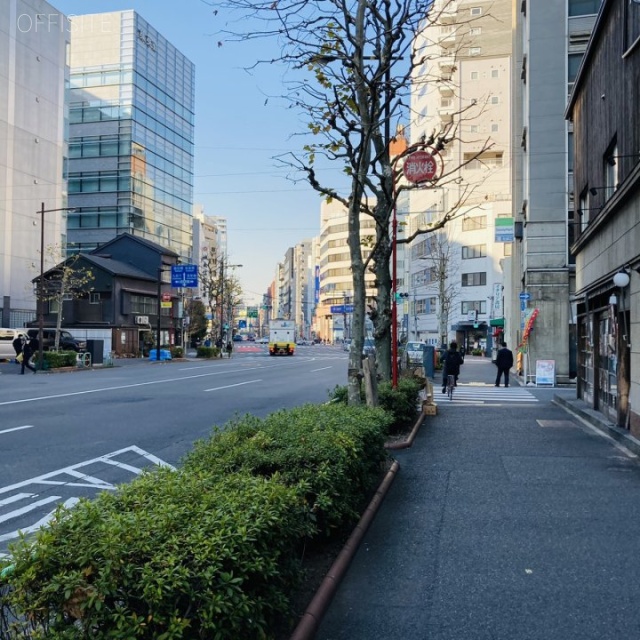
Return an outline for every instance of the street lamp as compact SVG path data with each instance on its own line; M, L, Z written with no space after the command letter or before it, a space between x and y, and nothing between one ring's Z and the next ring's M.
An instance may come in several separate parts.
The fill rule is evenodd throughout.
M224 258L221 258L220 263L220 288L221 292L220 296L221 300L220 309L220 339L222 343L224 340L224 287L225 282L224 277L224 273L225 263ZM231 265L227 264L227 268L239 268L244 266L241 264L237 264Z
M69 207L49 209L45 209L45 205L42 201L40 211L41 219L40 242L40 275L38 291L39 305L39 330L38 334L39 348L39 353L38 357L39 363L39 369L43 371L43 358L44 312L44 225L45 213L59 212L64 211L68 212L75 211L75 208Z

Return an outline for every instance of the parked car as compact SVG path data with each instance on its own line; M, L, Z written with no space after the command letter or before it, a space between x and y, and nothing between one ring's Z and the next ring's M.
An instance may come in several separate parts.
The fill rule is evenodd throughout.
M82 352L86 350L86 341L75 338L69 331L64 330L60 330L59 345L59 350ZM47 328L43 330L43 342L42 347L44 351L54 349L55 347L56 330ZM39 329L35 328L27 329L27 333L30 338L34 337L38 340Z
M15 338L21 335L25 335L25 330L23 329L0 328L0 360L13 360L16 356L15 350L13 346L13 342Z
M375 345L375 341L373 337L365 337L363 347L363 355L366 356L371 355L375 355L376 351Z

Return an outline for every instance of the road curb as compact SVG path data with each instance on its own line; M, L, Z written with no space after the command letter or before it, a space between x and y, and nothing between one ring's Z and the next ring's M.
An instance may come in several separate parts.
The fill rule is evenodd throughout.
M578 399L574 399L570 400L558 395L554 395L553 402L575 417L592 426L623 445L636 455L640 455L640 441L632 435L626 430L619 427L607 420L603 414L589 407L582 401Z
M424 420L427 415L422 411L406 440L387 444L385 444L385 449L390 450L399 450L409 448L412 446L418 431Z
M289 640L312 640L315 636L322 619L328 608L364 536L392 483L399 468L399 463L395 460L343 548L326 575Z

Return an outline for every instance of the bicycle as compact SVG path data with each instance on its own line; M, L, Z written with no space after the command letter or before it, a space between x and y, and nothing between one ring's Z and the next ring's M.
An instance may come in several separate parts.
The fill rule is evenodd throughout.
M447 378L447 383L446 390L448 397L450 401L453 399L453 395L455 386L455 376L453 375L448 375Z

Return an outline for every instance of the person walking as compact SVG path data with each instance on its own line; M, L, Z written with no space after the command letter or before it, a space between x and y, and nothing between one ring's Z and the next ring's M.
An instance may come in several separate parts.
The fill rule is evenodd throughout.
M13 347L16 355L16 360L15 358L16 363L19 363L19 357L23 350L23 347L25 343L25 337L23 334L19 334L12 342Z
M498 369L495 385L496 387L500 387L500 380L502 375L504 374L504 386L509 387L509 371L512 367L514 362L512 351L508 349L506 343L502 341L500 350L498 350L495 363Z
M462 355L458 350L457 343L454 341L450 343L448 351L445 354L443 358L443 370L442 393L446 393L447 387L447 380L449 375L453 375L455 379L455 386L457 386L458 377L460 372L460 367L464 361Z
M228 355L228 359L232 357L233 345L232 341L230 340L227 342L226 349Z
M33 337L31 338L27 338L22 348L21 374L24 375L25 371L25 367L32 371L35 375L37 368L30 363L30 359L39 351L39 342L37 338Z

